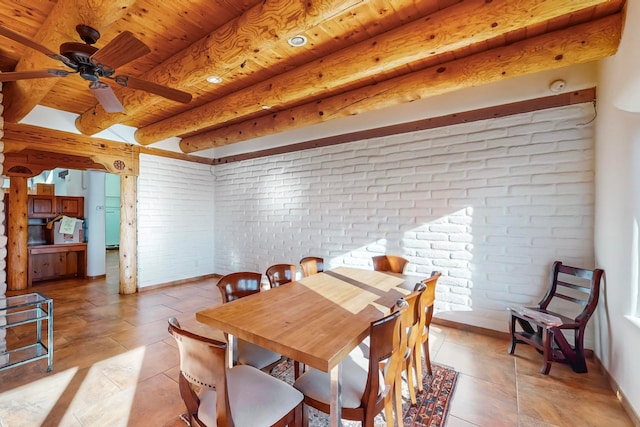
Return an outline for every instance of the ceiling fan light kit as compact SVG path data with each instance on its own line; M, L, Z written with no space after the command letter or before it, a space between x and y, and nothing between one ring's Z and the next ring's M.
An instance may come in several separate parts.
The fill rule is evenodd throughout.
M61 62L74 71L62 70L58 69L34 70L0 73L0 82L14 81L28 79L55 77L65 77L70 74L77 74L89 83L89 89L107 113L123 112L124 108L109 85L100 79L105 79L123 87L146 91L177 102L189 103L193 97L189 93L126 75L115 75L116 69L150 52L150 48L128 31L123 31L101 48L93 46L100 38L100 32L86 25L77 25L76 30L80 38L85 43L73 42L62 43L58 54L31 40L0 25L0 35L4 36Z

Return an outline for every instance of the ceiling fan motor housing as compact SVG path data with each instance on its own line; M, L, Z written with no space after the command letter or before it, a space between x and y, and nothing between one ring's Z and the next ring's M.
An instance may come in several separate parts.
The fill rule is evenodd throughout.
M104 68L92 61L91 56L96 53L98 49L88 44L71 42L61 44L60 49L60 54L69 59L68 65L78 72L81 77L87 81L96 82L101 77L113 75L113 70Z
M100 79L105 78L113 81L120 86L146 91L177 102L186 103L191 102L192 94L125 75L114 76L116 69L150 52L150 48L128 31L123 31L101 48L93 46L100 37L100 32L86 25L77 25L76 30L84 43L76 42L61 43L59 54L40 44L5 27L0 22L0 35L38 51L50 58L61 62L74 72L57 69L52 69L10 72L1 73L0 81L14 81L19 80L52 77L62 77L72 74L79 74L82 79L90 82L89 88L106 112L123 112L124 108L109 86Z

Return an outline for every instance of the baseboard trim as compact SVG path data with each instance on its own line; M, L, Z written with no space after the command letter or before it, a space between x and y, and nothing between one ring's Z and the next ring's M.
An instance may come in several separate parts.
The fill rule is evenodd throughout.
M598 366L602 374L604 375L616 397L621 404L625 411L629 416L631 420L635 427L640 427L640 415L636 413L634 409L627 398L624 394L619 388L618 384L601 362L598 357L593 357Z
M483 335L488 336L505 339L508 342L510 342L510 335L508 332L504 332L481 327L444 319L433 317L432 324L435 324L475 333Z
M144 287L137 289L140 293L174 286L181 285L197 281L212 279L218 279L222 277L221 275L217 274L209 274L195 277L168 282L163 283Z
M504 339L510 344L511 336L508 332L499 331L495 330L462 323L450 320L442 319L434 317L432 320L432 324L436 324L457 329L497 338ZM585 358L594 358L594 351L590 349L585 349Z

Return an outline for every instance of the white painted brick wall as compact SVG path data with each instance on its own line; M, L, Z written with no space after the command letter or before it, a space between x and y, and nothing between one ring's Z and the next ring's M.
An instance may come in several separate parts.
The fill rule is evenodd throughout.
M507 304L536 304L546 287L549 268L555 258L569 264L592 268L594 263L593 232L594 186L592 125L593 109L589 103L405 134L391 136L216 166L216 214L215 255L217 272L221 274L242 270L265 271L270 264L284 262L296 263L303 255L323 256L330 267L342 265L372 268L371 257L384 252L406 256L410 261L409 273L426 274L435 269L443 273L437 292L437 317L497 330L507 330Z
M210 166L201 164L154 156L140 155L140 174L138 178L138 287L140 288L214 273L214 178Z

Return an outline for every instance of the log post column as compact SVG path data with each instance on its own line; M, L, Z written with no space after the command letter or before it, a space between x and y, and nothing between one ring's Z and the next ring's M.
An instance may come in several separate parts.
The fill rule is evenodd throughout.
M137 247L137 176L133 175L121 175L120 185L121 197L121 219L120 230L119 259L119 294L131 294L137 292L137 257L136 253Z
M27 201L28 197L27 184L27 178L23 177L10 177L10 189L8 209L8 236L7 277L7 282L8 290L22 290L27 288L28 244L28 224Z

